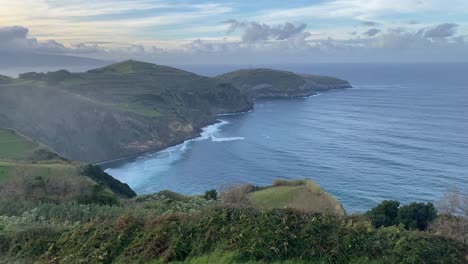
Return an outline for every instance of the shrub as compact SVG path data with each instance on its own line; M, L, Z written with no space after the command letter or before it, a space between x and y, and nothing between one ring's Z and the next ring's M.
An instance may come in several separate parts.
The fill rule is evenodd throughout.
M408 229L413 229L426 230L429 225L437 216L437 211L432 203L426 203L428 204L412 202L411 204L400 207L398 211L398 222L404 225Z
M246 185L237 186L233 186L229 187L226 191L222 192L219 197L221 201L227 204L232 204L240 206L250 206L251 202L249 200L245 195L257 189L252 185L250 184L244 184Z
M375 228L381 227L385 227L397 224L396 220L398 215L398 208L400 204L398 201L386 200L378 205L367 212L366 215L371 221Z
M307 181L305 180L290 180L278 179L273 181L272 186L296 186L305 185Z
M105 172L98 166L93 165L89 164L89 165L83 167L82 171L83 175L87 176L94 180L96 183L107 186L111 190L118 195L124 198L131 198L136 196L136 193L126 184L121 182Z
M104 186L100 185L95 185L92 190L90 194L86 194L82 196L78 199L78 202L84 204L93 204L108 205L112 206L113 205L118 205L120 202L118 198L113 194L105 190Z
M207 200L217 200L218 193L217 192L215 189L211 189L211 190L206 191L204 195L204 198Z
M412 229L425 230L428 226L437 216L437 211L432 203L426 203L428 204L414 202L408 205L399 207L400 203L397 201L392 201L386 200L367 212L366 215L371 221L376 228L380 227L384 227L401 224L407 229Z

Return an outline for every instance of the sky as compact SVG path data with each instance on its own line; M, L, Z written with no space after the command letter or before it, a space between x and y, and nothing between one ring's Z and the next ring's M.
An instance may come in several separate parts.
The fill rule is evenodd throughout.
M263 0L220 1L190 0L31 0L0 0L0 54L13 53L59 55L69 55L110 60L137 59L167 64L242 64L344 62L468 62L468 0L293 0L289 1Z

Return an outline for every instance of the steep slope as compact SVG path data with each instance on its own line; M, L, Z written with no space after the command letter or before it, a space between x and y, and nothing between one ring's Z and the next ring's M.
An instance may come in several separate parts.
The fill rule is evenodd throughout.
M126 61L83 73L70 73L66 71L50 72L46 74L36 73L21 74L19 78L0 85L0 127L12 128L48 146L65 157L75 160L94 162L125 157L146 151L160 149L180 142L197 135L202 127L216 120L216 114L249 110L253 103L247 95L231 85L219 80L201 76L173 68L135 61Z
M217 77L218 79L229 81L242 90L247 92L254 98L288 98L309 96L314 94L319 91L334 89L347 88L351 87L350 83L347 81L332 77L315 75L300 75L292 72L268 69L243 69L223 74Z

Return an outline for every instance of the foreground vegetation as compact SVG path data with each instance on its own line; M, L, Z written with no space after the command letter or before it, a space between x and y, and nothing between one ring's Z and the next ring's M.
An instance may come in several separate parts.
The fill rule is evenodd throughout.
M285 261L292 263L463 263L466 256L466 245L454 239L435 235L427 231L407 230L403 225L376 228L366 219L360 216L343 216L309 213L293 209L283 209L261 210L197 197L169 198L163 193L128 200L118 206L110 206L94 204L82 205L75 203L58 204L4 201L0 202L0 254L4 262L13 261L47 263L75 263L79 262L96 263L143 263L178 262L207 263L211 259L224 259L230 263Z
M9 146L0 159L0 170L2 177L0 181L0 263L231 263L467 263L468 200L455 192L447 195L440 205L440 216L432 204L414 203L402 206L396 201L385 201L364 214L346 215L339 202L310 180L294 181L277 180L267 187L248 185L232 187L218 195L216 189L199 196L187 196L169 191L164 191L151 195L138 196L126 185L113 178L95 166L67 161L51 151L11 131L3 131L0 137L0 146ZM36 149L42 149L37 157Z
M254 194L281 187L298 187L297 182L280 181L281 186L259 187L243 186L232 188L218 195L212 190L201 196L186 196L168 191L126 199L121 199L116 203L103 203L101 199L93 198L86 202L78 200L67 200L52 203L38 200L12 200L7 197L0 197L0 262L39 263L194 263L465 263L468 254L466 238L467 217L458 214L463 203L454 204L451 199L448 207L457 208L455 215L448 212L440 216L407 213L433 204L414 204L398 207L395 219L392 201L385 201L365 214L346 215L331 211L320 213L290 207L265 209L251 204L249 198ZM417 220L428 224L422 228L406 224ZM386 218L401 221L381 225L380 220Z

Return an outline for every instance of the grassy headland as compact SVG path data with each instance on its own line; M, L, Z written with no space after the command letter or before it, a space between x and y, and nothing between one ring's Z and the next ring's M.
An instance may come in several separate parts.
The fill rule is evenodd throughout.
M310 180L295 180L291 181L281 180L276 180L271 187L265 187L260 190L252 192L247 195L253 206L264 209L285 208L293 208L303 211L344 215L345 212L342 206L333 196L326 192L317 184Z

